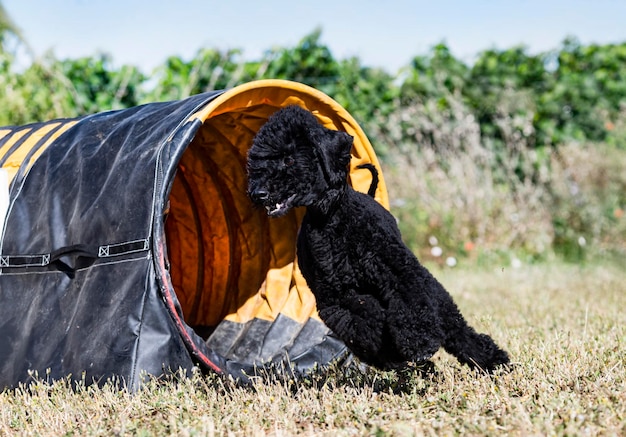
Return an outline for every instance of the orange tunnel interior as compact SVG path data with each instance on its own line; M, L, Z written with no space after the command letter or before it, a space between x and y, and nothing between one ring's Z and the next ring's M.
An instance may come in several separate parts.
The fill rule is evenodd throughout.
M274 111L288 105L297 104L311 111L325 127L347 132L354 137L349 183L357 190L367 192L371 182L371 173L366 169L356 169L359 164L372 163L379 169L380 179L375 199L388 208L388 199L383 177L372 147L362 130L346 110L323 93L298 83L276 80L249 83L226 91L190 118L199 118L203 124L179 161L170 196L165 228L172 283L181 304L185 321L205 338L223 320L244 323L254 318L272 321L281 313L300 323L317 316L314 299L297 267L295 248L298 229L304 211L297 208L281 218L268 218L264 209L254 208L247 195L246 155L256 133Z

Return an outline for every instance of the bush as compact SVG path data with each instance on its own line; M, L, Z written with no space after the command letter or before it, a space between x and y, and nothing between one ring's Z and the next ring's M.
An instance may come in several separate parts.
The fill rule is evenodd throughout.
M482 51L472 66L454 57L445 44L438 44L426 55L418 56L396 75L363 65L358 58L337 60L321 40L321 30L316 29L293 47L274 47L252 62L243 59L243 50L201 48L190 61L173 56L148 76L131 66L114 67L111 57L104 54L73 60L57 60L51 53L20 70L15 64L16 40L0 29L0 106L0 125L27 123L134 106L144 102L177 99L262 78L281 78L303 82L329 94L348 110L365 129L385 167L385 174L396 214L409 245L421 255L440 262L449 256L479 260L539 260L557 254L573 261L584 260L590 254L624 253L625 226L626 110L626 43L583 46L570 37L554 51L532 55L523 47ZM441 256L432 257L430 249L441 248Z
M626 153L604 144L533 148L528 145L534 135L531 111L526 118L512 115L503 105L496 123L505 147L482 135L478 121L459 96L450 93L445 97L449 107L442 109L434 99L404 105L390 115L387 132L377 132L385 142L384 147L389 152L385 159L385 176L392 201L392 211L397 217L405 239L411 248L424 259L441 262L447 258L497 259L534 261L545 259L557 254L573 261L583 260L590 249L597 253L626 252L626 225L621 207L626 203L626 173ZM510 95L510 101L524 102L524 95Z

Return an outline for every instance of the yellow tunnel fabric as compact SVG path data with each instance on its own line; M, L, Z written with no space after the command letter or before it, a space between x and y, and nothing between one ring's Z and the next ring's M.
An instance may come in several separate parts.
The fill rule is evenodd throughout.
M372 180L370 171L355 168L362 163L374 163L381 176L375 199L388 208L387 191L375 153L366 136L351 115L336 102L317 90L301 84L279 80L268 80L249 83L226 91L193 116L204 123L183 155L171 191L169 212L165 225L172 281L183 310L186 322L191 326L213 328L223 320L244 323L256 318L273 321L280 313L302 324L310 317L317 318L315 300L297 267L295 248L298 229L304 211L298 208L282 218L269 219L263 209L254 208L247 197L246 159L247 152L257 131L275 111L285 106L295 104L310 110L324 126L349 133L354 137L349 183L357 190L367 192Z

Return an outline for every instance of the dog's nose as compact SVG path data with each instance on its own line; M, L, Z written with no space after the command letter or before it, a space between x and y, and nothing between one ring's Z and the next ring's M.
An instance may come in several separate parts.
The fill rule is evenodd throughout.
M254 202L261 203L268 200L269 198L269 192L266 190L262 189L258 189L253 191L250 193L250 196Z

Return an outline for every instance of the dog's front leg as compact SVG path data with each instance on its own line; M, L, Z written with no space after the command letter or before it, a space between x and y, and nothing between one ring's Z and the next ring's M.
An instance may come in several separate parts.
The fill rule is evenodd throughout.
M358 357L367 362L371 362L376 359L383 346L384 312L378 301L371 296L352 295L348 297L344 295L337 304L327 306L322 303L318 310L320 316L326 325L341 338L344 342Z
M298 237L298 263L308 285L315 297L318 311L321 319L357 356L367 362L371 362L379 353L383 345L383 335L385 327L384 312L379 301L370 295L356 293L356 276L344 252L336 248L325 239L323 244L318 246L311 242L311 235L305 232Z

